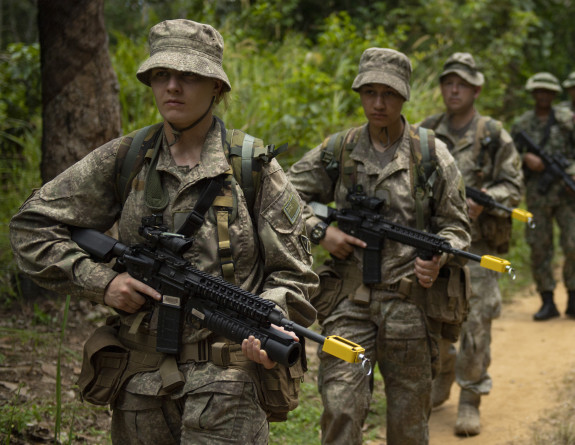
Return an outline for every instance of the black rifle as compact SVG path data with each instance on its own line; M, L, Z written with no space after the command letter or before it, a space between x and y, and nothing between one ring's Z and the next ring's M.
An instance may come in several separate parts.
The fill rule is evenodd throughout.
M535 223L533 214L523 209L515 208L511 208L499 203L490 195L475 188L467 186L465 188L467 197L470 198L478 204L488 209L499 209L509 213L511 217L523 222L527 223L530 228L535 228Z
M446 239L438 235L429 233L395 223L384 219L379 212L384 204L383 200L367 197L362 191L360 186L348 193L347 200L352 204L351 208L337 210L316 202L311 202L310 205L317 216L329 224L336 221L339 229L348 234L360 239L368 245L364 250L363 263L363 283L368 284L376 284L381 282L381 253L385 239L396 241L417 248L419 258L429 260L436 254L447 253L473 260L479 262L481 266L501 273L506 272L514 279L515 275L509 261L489 255L481 256L452 247Z
M180 349L181 328L185 321L198 321L200 325L239 344L251 335L260 340L262 349L266 351L270 359L286 366L293 366L302 354L302 345L286 333L273 328L272 324L293 332L300 337L308 338L322 345L324 351L351 363L360 363L370 371L369 359L364 356L365 350L356 344L337 336L324 337L285 318L272 301L266 300L222 279L194 268L182 255L193 243L192 239L168 232L166 227L156 223L156 217L144 217L139 232L148 242L128 247L111 237L92 229L71 228L72 239L97 261L108 262L117 257L115 269L126 271L133 277L149 285L162 295L162 301L158 302L150 298L146 304L155 304L159 305L156 351L176 355Z
M520 150L532 153L539 157L543 162L545 167L538 185L538 190L541 194L545 194L552 183L560 179L574 194L575 192L575 182L571 176L564 171L570 164L564 156L558 153L551 155L547 153L540 147L523 131L514 136L515 142Z

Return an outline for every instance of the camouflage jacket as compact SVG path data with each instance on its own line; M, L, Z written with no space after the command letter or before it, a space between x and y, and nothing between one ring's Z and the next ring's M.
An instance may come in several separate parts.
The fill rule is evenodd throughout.
M143 186L133 188L122 210L115 193L115 165L120 139L115 139L98 148L33 194L22 206L10 223L12 248L20 268L42 286L60 292L83 296L102 304L105 289L117 273L105 265L93 262L70 238L68 225L86 227L102 231L109 229L118 220L120 241L128 245L144 241L138 234L141 217L153 213L145 206ZM233 194L237 200L237 214L229 224L232 256L234 260L236 281L242 288L273 301L296 323L308 326L315 320L315 311L308 301L319 280L311 268L311 257L301 210L303 206L295 189L291 186L278 162L273 160L263 166L260 189L254 205L252 221L240 186L234 182ZM199 165L191 169L175 165L164 137L156 169L160 171L164 188L169 194L169 202L163 213L164 222L174 232L193 207L203 187L202 179L220 175L230 168L224 153L219 125L215 120L205 140ZM195 267L213 275L221 275L216 232L217 228L213 208L207 212L206 220L196 235L194 244L185 256ZM136 184L142 184L150 164L147 160L138 176ZM288 215L285 209L288 202L295 204Z
M356 145L350 154L357 167L357 184L362 185L367 195L385 199L387 203L382 210L384 217L394 222L416 228L416 209L410 169L411 155L409 129L409 124L405 121L404 134L392 160L382 169L369 138L367 123L360 130L360 135ZM456 248L466 250L470 245L469 225L462 178L451 155L441 141L436 140L437 168L437 177L433 186L433 198L426 217L428 231L443 236ZM305 202L315 201L323 203L335 202L337 208L349 207L346 197L348 192L342 180L341 173L335 184L330 178L321 159L321 145L308 152L288 170L288 177ZM409 246L392 241L386 240L382 253L381 265L384 284L394 284L402 278L413 274L413 263L416 257L416 250ZM306 211L308 231L320 221L314 214L308 205ZM356 263L360 269L363 256L362 249L356 248L351 261ZM361 282L361 273L357 278Z
M425 127L428 122L434 122L433 130L438 138L445 142L450 152L453 156L467 186L479 189L486 188L488 193L498 202L509 207L516 207L520 202L523 190L523 175L521 167L521 158L510 135L502 126L500 122L494 121L490 125L498 130L498 134L490 135L492 142L482 149L481 141L488 135L486 122L490 119L476 113L463 137L457 139L449 132L447 114L442 113L423 120L421 125ZM472 222L472 238L474 242L493 235L480 228L484 218L480 218ZM509 216L504 211L495 209L483 211L487 214L492 214L498 216ZM494 225L490 230L498 230Z
M551 155L556 154L562 155L570 164L566 171L569 175L575 175L575 114L566 108L553 106L556 122L551 126L549 138L543 149L547 153ZM555 181L543 197L536 189L541 177L541 173L525 169L525 173L526 193L528 202L535 200L551 204L553 200L562 199L572 199L572 197L567 196L563 186L560 181ZM535 114L535 110L529 110L520 116L514 123L511 130L511 135L513 136L521 131L525 131L535 143L539 144L543 138L547 124L547 121L541 121Z

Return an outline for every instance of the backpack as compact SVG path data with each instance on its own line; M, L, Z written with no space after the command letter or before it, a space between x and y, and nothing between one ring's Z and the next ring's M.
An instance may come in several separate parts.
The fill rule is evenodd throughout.
M487 240L489 247L493 249L494 253L503 254L509 252L510 241L512 233L512 219L510 215L504 216L497 216L482 212L478 221L478 225L483 239ZM483 168L487 157L494 161L499 144L502 125L499 121L487 116L480 116L475 137L473 149L477 151L477 164L480 170ZM439 125L444 116L442 113L430 117L424 120L420 125L435 130Z
M242 189L252 218L254 202L261 185L261 174L263 165L270 162L273 158L287 149L286 143L276 149L274 145L264 145L263 141L237 129L227 130L218 118L222 132L222 138L230 168L226 173L227 177L224 181L224 189L231 189L231 183L236 180ZM278 422L287 420L287 414L298 406L300 387L306 368L305 351L300 360L290 368L278 364L270 370L257 366L258 380L256 385L261 403L268 416L269 422ZM161 142L163 122L132 132L121 139L116 162L116 193L118 201L123 205L132 189L134 180L142 168L146 158L157 159L154 152ZM223 277L228 281L234 283L234 267L230 247L229 224L237 213L237 200L224 190L224 194L216 197L213 202L218 228L218 248ZM161 184L156 183L160 178L153 179L154 175L146 175L146 204L155 211L168 204L161 195Z
M419 230L423 230L425 226L424 210L433 195L432 190L436 177L437 160L435 148L435 139L433 131L422 127L416 129L410 127L410 147L411 151L410 164L411 184L416 206L416 225ZM321 158L326 171L330 178L335 183L341 173L344 186L349 189L356 184L356 163L349 157L359 139L361 127L356 127L336 133L325 139L322 145Z

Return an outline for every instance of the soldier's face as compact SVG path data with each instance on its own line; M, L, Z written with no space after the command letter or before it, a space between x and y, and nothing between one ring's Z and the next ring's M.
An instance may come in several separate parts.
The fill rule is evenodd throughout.
M555 99L557 93L553 91L544 89L535 89L532 93L535 103L536 108L550 108L554 99Z
M364 112L371 126L379 128L387 127L391 127L401 121L401 113L403 104L405 100L396 90L386 85L380 84L368 84L362 86L359 91L360 96Z
M482 87L473 86L456 74L452 73L443 77L440 83L440 87L444 103L449 114L455 114L468 112L474 105L474 100L478 97Z
M218 97L222 87L222 82L218 80L201 76L190 72L184 72L163 68L157 68L152 70L150 82L158 109L163 118L177 127L184 127L194 122L206 112L214 96Z

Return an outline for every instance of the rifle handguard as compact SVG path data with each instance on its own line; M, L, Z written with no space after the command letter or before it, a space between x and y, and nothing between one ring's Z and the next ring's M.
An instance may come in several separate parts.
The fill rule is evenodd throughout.
M365 349L359 345L352 342L344 338L334 335L330 336L327 336L323 344L322 351L323 351L350 363L361 363L367 375L371 375L371 367L370 360L365 355Z
M511 263L507 260L497 257L490 255L483 255L480 262L480 266L500 273L508 273L513 281L516 277L515 270L511 267Z
M535 222L533 216L533 214L525 210L517 208L515 208L512 212L511 216L517 220L523 222L527 223L530 229L536 228L535 227Z

